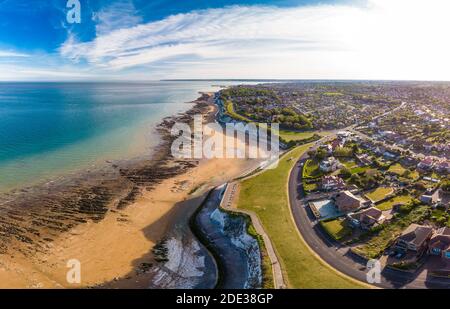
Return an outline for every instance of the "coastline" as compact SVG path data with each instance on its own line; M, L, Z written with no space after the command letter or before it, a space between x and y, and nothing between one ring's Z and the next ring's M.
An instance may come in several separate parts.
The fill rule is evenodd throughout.
M191 283L181 280L161 280L153 282L155 277L171 278L171 274L163 264L155 260L152 248L163 239L169 239L192 248L191 256L204 258L203 276L210 278L204 282L213 282L211 260L206 249L199 245L189 230L187 219L201 203L201 198L209 188L235 177L255 163L244 159L180 161L169 157L171 139L169 129L174 121L189 122L193 114L202 113L207 121L214 120L215 108L210 93L206 99L205 94L195 101L195 106L186 113L164 119L158 129L162 141L151 160L139 159L114 163L98 171L88 171L73 179L67 179L41 187L19 192L0 203L0 211L5 215L1 222L0 246L1 252L0 273L1 287L139 287L173 287L191 284L200 277L195 272ZM80 260L82 269L82 284L68 284L66 280L67 261L73 258ZM166 270L166 274L161 275L162 268Z

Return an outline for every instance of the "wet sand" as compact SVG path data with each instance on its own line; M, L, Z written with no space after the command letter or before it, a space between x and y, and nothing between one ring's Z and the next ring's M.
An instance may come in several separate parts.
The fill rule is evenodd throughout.
M208 253L192 236L187 223L190 216L201 203L205 192L210 188L229 180L258 165L258 161L245 159L179 160L170 158L168 151L171 140L166 133L174 121L190 122L192 114L200 112L205 115L205 121L212 121L215 111L211 97L203 96L189 113L165 120L159 128L164 142L151 160L135 160L113 163L107 168L97 171L87 171L74 178L61 180L38 188L33 188L8 196L3 196L0 203L0 288L107 287L143 288L154 287L207 287L214 284L214 265ZM160 261L151 249L161 241L168 241L174 250L186 249L191 254L178 261ZM66 279L67 263L71 258L81 261L81 284L69 284ZM183 278L176 278L177 269L186 268L183 263L193 268Z

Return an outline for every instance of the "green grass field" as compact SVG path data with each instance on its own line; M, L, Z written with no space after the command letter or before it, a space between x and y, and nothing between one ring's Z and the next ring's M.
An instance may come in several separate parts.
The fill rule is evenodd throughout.
M354 161L356 160L345 158L340 158L339 160L346 168L350 170L350 169L357 168L358 166L358 164Z
M403 174L403 177L405 177L409 179L414 180L414 181L419 179L420 177L420 175L418 171L414 170L415 171L408 171Z
M327 221L321 221L320 223L324 230L332 237L336 240L340 240L345 237L351 234L351 228L346 224L345 220L339 219L333 219L335 220Z
M357 166L355 167L350 169L350 172L353 174L360 174L370 169L370 167L366 166Z
M414 198L409 195L398 195L386 201L385 201L375 207L383 211L391 209L394 205L399 204L406 204L413 200L413 199Z
M366 197L370 199L372 202L376 202L381 200L383 199L390 194L393 193L393 189L388 187L380 187L366 194Z
M331 97L336 96L341 96L345 95L339 92L324 92L323 95L326 96L333 96Z
M272 241L287 279L289 287L294 288L361 288L361 286L350 280L341 276L321 263L308 249L299 235L296 227L292 220L287 198L287 183L290 171L297 160L288 160L292 157L299 158L312 144L308 144L296 148L282 158L277 169L269 170L252 178L243 181L238 203L239 208L254 211L259 217Z
M279 134L282 139L286 142L294 141L298 141L306 139L313 137L316 132L299 132L283 130L280 130Z
M406 170L403 166L398 163L391 165L388 170L390 172L394 173L398 175L403 175Z
M323 175L323 173L319 168L319 164L317 161L313 160L307 160L305 164L303 175L304 178L315 178L319 177Z

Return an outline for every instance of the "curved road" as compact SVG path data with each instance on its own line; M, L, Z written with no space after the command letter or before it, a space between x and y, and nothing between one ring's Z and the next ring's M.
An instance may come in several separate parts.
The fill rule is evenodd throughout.
M325 233L318 224L312 213L302 200L305 196L302 184L302 167L308 156L306 152L296 163L289 176L289 199L291 211L296 225L299 231L310 248L314 251L328 264L335 269L359 281L366 282L366 261L350 252L347 247L341 245ZM394 270L386 268L382 271L381 278L381 283L375 285L382 288L450 288L450 280L444 278L428 277L420 270L414 274Z

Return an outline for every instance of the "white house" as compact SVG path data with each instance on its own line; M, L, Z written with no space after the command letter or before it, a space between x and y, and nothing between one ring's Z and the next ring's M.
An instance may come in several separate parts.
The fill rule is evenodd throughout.
M332 172L337 170L341 165L339 161L335 158L331 156L323 160L319 165L320 170L324 172Z

